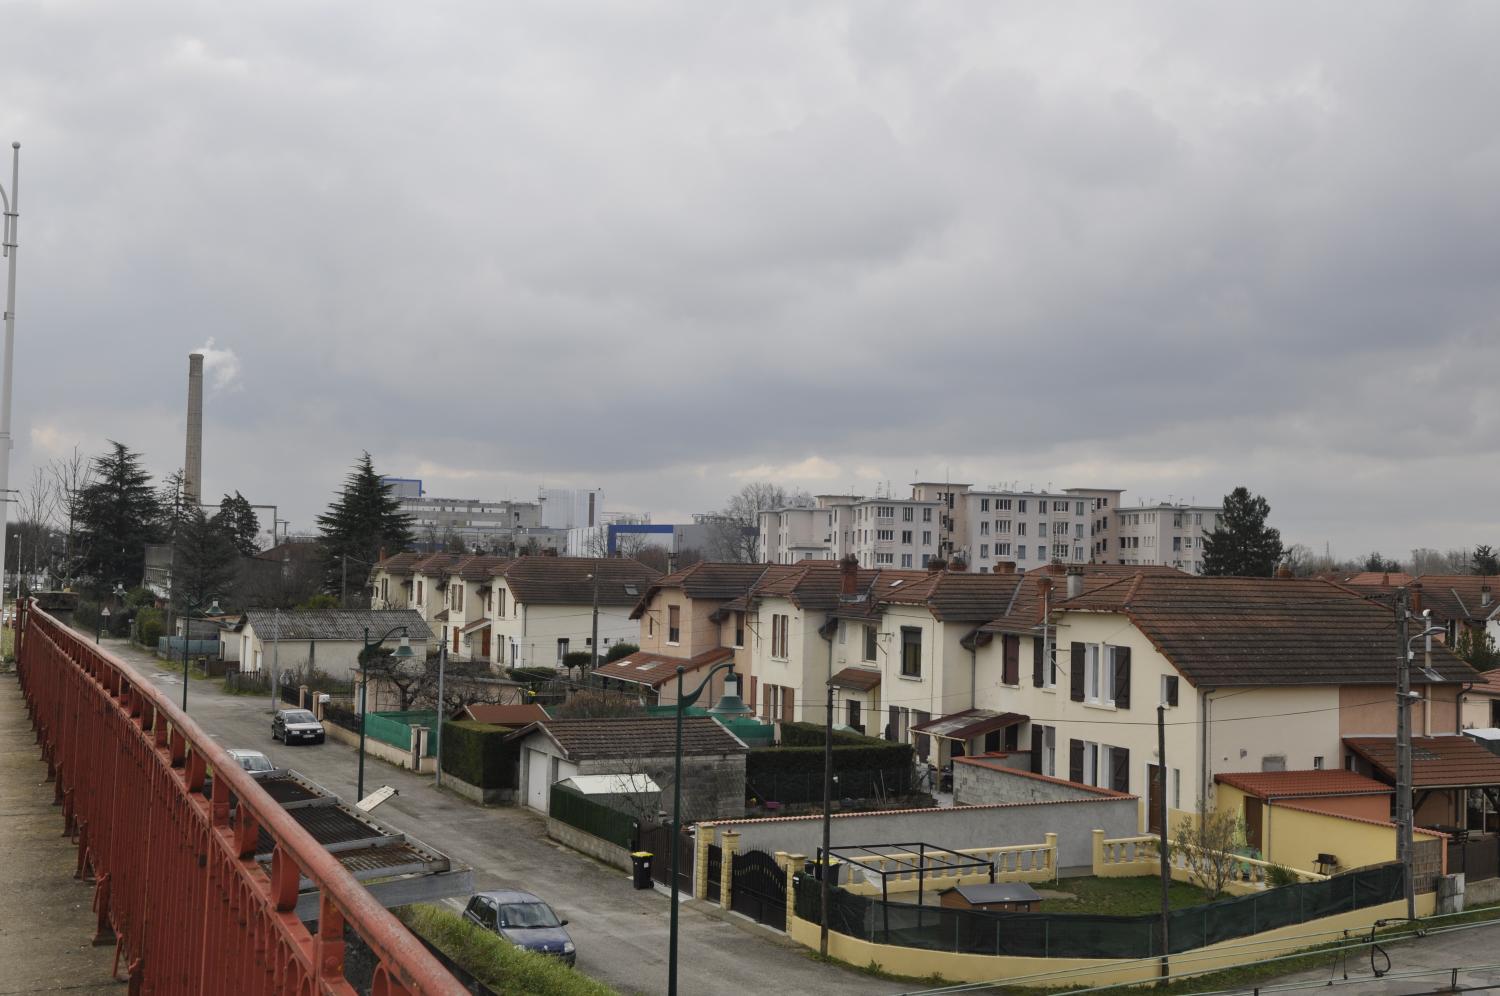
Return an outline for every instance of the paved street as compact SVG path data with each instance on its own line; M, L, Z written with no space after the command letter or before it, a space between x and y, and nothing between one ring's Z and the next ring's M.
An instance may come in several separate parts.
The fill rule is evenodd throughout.
M1385 950L1390 959L1388 977L1377 979L1372 974L1368 948L1349 955L1348 983L1342 966L1333 966L1331 957L1327 966L1292 974L1264 985L1275 985L1290 983L1332 983L1337 990L1374 996L1410 996L1444 990L1452 981L1451 969L1460 968L1457 977L1459 987L1479 987L1469 991L1500 991L1500 922L1474 926L1390 945ZM1384 969L1385 961L1377 954L1376 965Z
M655 993L665 990L668 912L666 897L654 891L634 891L626 874L561 847L545 838L543 820L526 810L512 807L483 809L434 787L432 777L420 777L372 758L366 758L366 792L388 783L401 793L375 811L381 819L424 840L474 869L477 888L521 887L546 898L569 923L578 947L578 968L626 992ZM705 912L694 902L683 903L680 925L679 982L684 994L770 989L779 992L837 994L899 992L901 987L855 972L819 964L779 934L739 916ZM280 766L295 769L348 800L354 798L357 752L341 744L287 747L270 739L270 704L268 698L225 695L217 682L190 681L188 712L226 746L264 750ZM114 641L111 648L175 697L181 694L181 674L164 673L153 658Z

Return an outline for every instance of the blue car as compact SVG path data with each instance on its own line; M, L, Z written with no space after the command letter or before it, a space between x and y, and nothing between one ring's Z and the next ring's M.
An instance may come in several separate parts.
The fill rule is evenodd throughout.
M494 932L517 947L559 958L571 967L576 959L576 947L565 928L568 921L559 919L549 905L531 893L519 891L503 890L480 893L472 897L464 913L465 919Z

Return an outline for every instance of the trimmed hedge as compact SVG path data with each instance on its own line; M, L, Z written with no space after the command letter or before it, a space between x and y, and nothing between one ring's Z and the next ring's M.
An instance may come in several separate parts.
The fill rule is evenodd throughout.
M781 725L781 746L786 747L814 747L823 748L825 728L822 724L804 722L783 723ZM889 746L891 742L884 739L847 731L833 730L833 742L836 748L841 745L858 746L869 746L876 745Z
M489 790L518 788L518 745L504 741L512 728L466 720L443 723L442 769L445 773L476 787Z
M851 743L836 733L832 754L833 772L839 776L838 792L845 797L872 797L878 794L901 795L911 791L914 768L913 746L849 734L857 742ZM787 731L800 725L818 729L818 746L790 746L751 748L746 757L746 792L751 797L796 803L821 798L821 779L824 763L821 729L812 724L783 724L783 741L787 740ZM792 738L806 736L805 731L793 731Z
M396 908L393 913L409 928L493 991L513 996L614 996L616 990L585 975L555 958L518 948L446 908L424 904Z
M838 773L849 771L888 770L913 767L913 751L911 745L882 743L877 745L835 745L832 752L833 772ZM761 774L784 774L808 772L822 772L824 764L823 747L775 747L753 748L748 752L746 764L746 778L752 779Z

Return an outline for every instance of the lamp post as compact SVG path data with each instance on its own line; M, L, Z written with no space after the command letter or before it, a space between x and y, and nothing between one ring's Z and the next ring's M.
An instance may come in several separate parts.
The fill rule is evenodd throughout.
M3 385L0 389L0 496L10 497L9 477L11 442L11 422L16 284L17 276L19 195L18 180L19 142L13 142L12 178L8 197L4 188L0 185L0 206L3 210L3 223L0 227L0 255L8 256L8 274L4 318L4 354ZM3 573L8 505L0 500L0 577ZM19 592L21 564L18 556L17 575Z
M442 784L442 729L446 717L444 679L445 667L447 655L447 644L445 640L439 651L438 668L436 738L435 755L435 785L440 788Z
M108 622L111 614L108 606L104 606L101 611L101 622L98 634L96 634L96 646L101 642L103 632L108 629Z
M183 640L183 696L182 709L186 714L187 708L189 673L189 653L191 630L191 621L194 614L201 610L202 606L190 604L186 607L181 619L184 631ZM220 609L216 598L209 607L211 613L216 616L220 614Z
M393 627L373 642L369 639L369 626L364 627L363 640L363 648L360 654L360 689L359 706L360 728L356 802L364 798L363 786L365 762L365 730L368 698L366 668L367 659L371 651L378 648L395 633L400 632L402 636L401 641L394 653L396 659L407 660L414 656L405 625L399 625Z
M740 695L742 680L734 674L734 663L730 660L715 666L709 670L700 684L691 692L685 691L684 683L685 667L680 665L676 668L677 690L673 788L674 796L672 829L670 845L671 851L669 956L668 996L677 996L678 911L679 905L678 887L681 817L681 789L684 715L687 708L692 706L709 686L716 672L728 669L725 681L726 692L715 706L708 711L715 717L746 716L753 711L744 704ZM727 692L727 684L734 681L736 691L732 695Z

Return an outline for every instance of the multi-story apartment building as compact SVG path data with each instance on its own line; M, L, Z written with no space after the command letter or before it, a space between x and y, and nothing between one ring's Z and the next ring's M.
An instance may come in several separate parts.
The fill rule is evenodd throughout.
M839 511L848 519L847 531L850 537L847 553L855 557L859 565L866 568L925 569L931 560L939 556L943 518L948 510L942 501L917 498L903 499L877 497L862 499ZM840 520L837 524L843 531L844 523Z
M1200 506L1166 503L1121 510L1116 514L1119 530L1117 548L1107 561L1127 565L1166 565L1194 574L1202 574L1205 535L1215 528L1221 509L1217 506Z
M1071 564L1103 561L1117 544L1119 489L1070 488L1058 492L995 488L977 490L968 484L919 482L912 485L914 498L935 500L944 505L939 555L947 559L961 559L976 573L990 573L1006 562L1023 571L1056 562Z
M834 559L836 551L834 532L834 510L822 507L793 506L761 512L759 516L759 558L762 563L793 564L805 559Z

